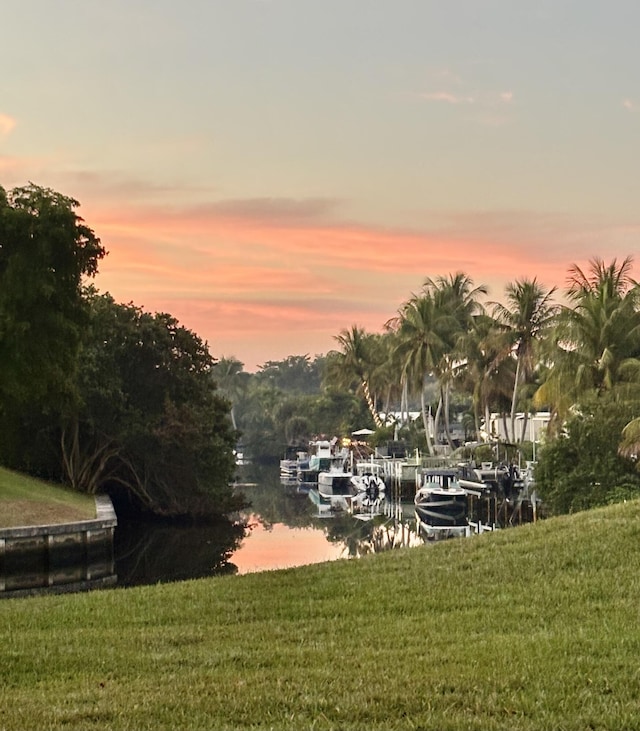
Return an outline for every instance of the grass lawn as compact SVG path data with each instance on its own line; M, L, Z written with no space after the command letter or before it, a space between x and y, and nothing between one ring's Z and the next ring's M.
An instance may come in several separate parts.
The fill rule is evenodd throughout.
M93 496L85 495L26 476L0 467L0 528L68 522L95 518L95 502Z
M0 601L0 729L349 729L528 730L636 729L640 727L640 501L480 536L338 562L257 574L80 594Z

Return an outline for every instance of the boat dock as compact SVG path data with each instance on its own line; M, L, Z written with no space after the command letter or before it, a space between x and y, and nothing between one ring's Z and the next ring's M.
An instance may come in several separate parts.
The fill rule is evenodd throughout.
M477 469L473 482L461 480L468 495L468 521L472 531L477 533L510 527L536 521L540 516L540 502L535 493L532 464L528 463L520 473L520 479L506 490L501 480L501 474L506 474L507 467L484 463ZM409 458L371 456L366 460L358 460L353 466L354 473L371 472L381 476L387 487L387 501L385 505L385 514L405 520L413 515L415 495L423 483L425 472L441 470L458 470L461 476L470 474L460 464L449 459L422 457L417 452ZM480 479L482 484L476 486L475 482Z

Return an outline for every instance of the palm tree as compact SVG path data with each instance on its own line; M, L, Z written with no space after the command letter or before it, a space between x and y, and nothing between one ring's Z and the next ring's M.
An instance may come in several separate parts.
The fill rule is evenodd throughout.
M420 393L422 415L428 452L432 456L433 450L431 438L431 430L425 397L425 389L427 377L435 372L437 365L441 360L448 347L447 339L448 329L445 315L438 307L432 294L426 293L421 296L415 295L402 306L397 317L387 322L387 327L396 333L396 356L402 368L402 380L407 383L409 390Z
M212 375L221 393L228 399L231 404L230 415L234 429L237 430L236 413L236 407L239 402L246 391L250 375L243 370L244 364L235 358L231 357L229 358L221 357L214 365L212 369Z
M526 278L508 284L505 291L507 304L492 303L494 316L499 324L504 328L505 340L505 355L515 354L516 364L511 403L510 424L512 442L517 441L515 431L515 416L522 385L528 382L534 370L535 360L536 344L549 331L558 308L552 301L556 288L547 289L537 282L537 278L530 279ZM527 427L525 422L523 430Z
M383 408L387 421L392 404L400 403L400 419L397 427L405 424L405 413L408 408L406 402L406 386L401 377L401 369L396 352L396 335L392 330L388 330L377 337L377 347L379 351L376 357L377 364L371 379L372 388L376 392L384 395Z
M506 400L511 398L514 373L511 361L503 357L504 346L501 332L495 320L486 313L474 317L471 326L462 343L462 358L460 366L456 370L456 381L459 388L471 396L476 434L480 434L480 417L484 415L485 425L489 424L491 410L500 411Z
M457 369L461 366L465 348L465 340L473 327L474 319L482 313L483 309L479 302L480 295L486 295L488 289L483 285L475 287L472 279L462 271L448 276L440 276L434 279L425 279L424 290L432 294L449 328L447 346L443 352L435 370L440 386L440 406L444 413L444 427L447 440L451 448L453 448L449 425L449 402L451 386Z
M631 459L637 460L640 453L640 418L636 418L627 423L622 432L622 440L618 449L618 453L622 456Z
M338 351L330 351L327 355L325 377L328 382L349 389L354 387L363 394L375 425L379 427L384 425L378 413L370 388L370 380L378 364L375 358L376 336L369 334L363 329L353 324L350 330L344 330L335 338L342 348Z
M563 416L571 405L576 403L589 391L600 393L624 386L628 388L639 383L640 365L640 285L630 277L632 258L627 256L619 266L615 259L607 265L599 258L591 259L588 274L574 264L569 271L567 294L573 306L563 306L558 317L550 376L536 395L536 401L552 403L559 417Z

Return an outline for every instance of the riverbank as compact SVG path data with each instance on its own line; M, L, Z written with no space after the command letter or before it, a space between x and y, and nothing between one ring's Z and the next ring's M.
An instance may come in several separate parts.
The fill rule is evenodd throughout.
M0 528L52 524L88 520L96 517L95 501L93 496L78 493L58 485L53 485L7 469L0 467Z
M84 495L0 467L0 596L3 601L10 597L20 597L43 592L79 591L116 584L116 577L114 563L114 530L118 522L109 497Z
M236 577L220 577L174 584L0 602L1 724L2 729L44 728L53 729L392 729L619 729L636 727L640 709L633 679L637 677L640 502L632 502L490 534L338 562Z

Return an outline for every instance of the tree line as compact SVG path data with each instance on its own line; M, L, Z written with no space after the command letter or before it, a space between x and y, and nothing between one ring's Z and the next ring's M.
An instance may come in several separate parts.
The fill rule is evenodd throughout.
M476 439L492 413L500 413L507 442L524 451L528 414L548 410L552 417L539 454L538 487L551 506L559 511L573 510L639 494L640 484L636 455L640 446L640 286L631 276L632 258L618 262L592 258L587 269L571 265L562 302L556 288L547 288L534 277L518 279L506 285L503 302L487 300L488 290L463 272L425 279L422 289L408 298L376 334L354 325L335 336L337 347L322 357L299 356L263 366L256 375L245 374L239 361L223 360L214 369L222 389L234 403L244 406L247 418L239 425L251 441L258 436L253 428L258 415L271 414L261 425L270 424L279 444L303 439L313 433L370 426L384 439L399 434L431 455L440 447L431 439L440 435L451 450L458 446L451 433L450 419L453 409L465 423L465 431ZM317 377L320 386L315 396L269 390L267 373L284 375L294 368L322 371ZM380 415L392 411L401 415L392 428L385 426ZM342 416L318 407L341 398ZM418 409L422 413L422 429L410 420L408 411ZM360 409L348 398L360 398Z

